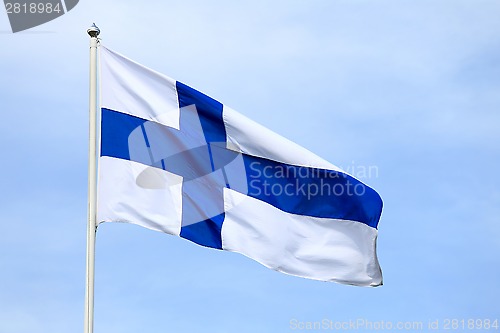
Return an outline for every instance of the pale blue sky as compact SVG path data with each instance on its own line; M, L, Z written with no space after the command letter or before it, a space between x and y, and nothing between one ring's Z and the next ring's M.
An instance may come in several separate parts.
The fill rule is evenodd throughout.
M494 0L290 1L160 1L142 2L82 0L69 14L24 33L11 34L6 13L0 11L0 90L2 173L0 252L0 333L82 332L85 258L88 97L88 38L85 31L94 20L101 29L105 46L204 92L341 167L376 167L379 173L362 179L380 193L385 205L379 228L378 252L386 284L379 288L360 288L303 279L274 272L241 255L202 248L188 241L131 225L102 224L97 234L95 332L115 333L142 332L293 332L290 320L309 321L331 320L338 322L361 319L390 322L421 321L426 326L429 321L451 319L500 319L500 13L500 2Z

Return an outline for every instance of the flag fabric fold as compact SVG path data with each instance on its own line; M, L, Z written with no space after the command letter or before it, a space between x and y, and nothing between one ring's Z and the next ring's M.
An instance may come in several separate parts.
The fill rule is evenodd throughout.
M98 166L97 222L127 222L181 237L203 246L240 253L274 270L306 278L363 286L377 286L382 284L382 276L376 253L377 229L383 203L377 192L349 174L305 149L258 124L210 97L184 84L147 68L101 45L100 53L101 109L100 154Z

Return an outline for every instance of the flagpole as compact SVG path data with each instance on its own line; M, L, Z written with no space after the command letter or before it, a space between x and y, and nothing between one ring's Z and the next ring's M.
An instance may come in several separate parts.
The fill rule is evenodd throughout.
M86 270L85 312L84 317L84 333L93 333L94 309L94 277L95 255L96 219L96 189L97 185L96 176L96 124L97 102L97 58L98 36L100 32L99 28L94 23L87 31L90 37L90 55L89 114L89 153L88 176L88 208Z

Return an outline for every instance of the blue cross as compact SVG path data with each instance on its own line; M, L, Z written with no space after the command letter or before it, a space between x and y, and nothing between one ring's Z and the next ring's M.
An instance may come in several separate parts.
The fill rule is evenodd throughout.
M236 152L226 149L226 133L222 114L223 108L222 104L189 87L177 82L177 88L180 110L179 130L133 116L103 108L102 112L101 155L132 161L169 171L182 177L182 219L181 236L201 245L222 249L221 231L225 216L224 207L223 188L229 188L266 203L288 213L316 217L357 221L376 228L381 214L382 204L380 196L373 190L352 177L341 172L290 165L268 159ZM314 194L312 199L309 189L346 189L355 187L362 190L361 194L351 195L347 193L340 194L328 192ZM272 170L289 170L289 175L273 174ZM286 193L269 193L268 189L291 190ZM299 171L307 171L306 176L300 176Z

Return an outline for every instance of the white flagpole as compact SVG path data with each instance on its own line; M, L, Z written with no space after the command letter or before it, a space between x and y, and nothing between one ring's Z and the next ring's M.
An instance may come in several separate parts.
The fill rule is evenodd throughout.
M98 36L100 31L94 23L87 31L90 37L90 84L89 113L89 153L88 176L88 214L87 237L86 272L85 308L84 323L84 333L93 333L94 309L94 277L95 255L96 217L96 189L97 185L96 176L96 139L97 88L97 58Z

